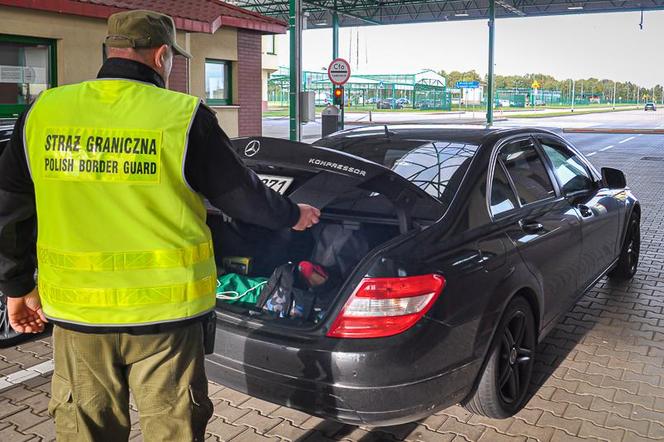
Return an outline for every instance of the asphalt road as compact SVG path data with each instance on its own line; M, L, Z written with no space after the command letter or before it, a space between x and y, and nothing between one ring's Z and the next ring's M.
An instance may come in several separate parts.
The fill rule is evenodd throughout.
M662 146L664 149L664 135L652 135L636 134L632 135L618 134L573 134L567 133L562 135L573 144L583 153L590 158L596 155L606 154L618 152L625 153L629 153L629 150L637 147Z
M646 112L642 110L637 110L633 111L626 111L602 113L568 116L563 116L544 118L515 118L505 121L497 122L495 126L529 126L567 128L581 129L590 128L594 129L607 128L644 129L664 129L664 111L650 112Z
M506 122L499 122L498 126L526 126L549 127L559 130L564 128L575 129L592 129L596 130L609 129L664 129L664 112L626 111L622 112L584 115L565 117L557 117L542 119L512 119ZM639 155L647 148L655 148L662 151L664 157L664 135L641 134L581 133L566 133L561 134L574 145L598 167L606 161L627 155L628 157Z

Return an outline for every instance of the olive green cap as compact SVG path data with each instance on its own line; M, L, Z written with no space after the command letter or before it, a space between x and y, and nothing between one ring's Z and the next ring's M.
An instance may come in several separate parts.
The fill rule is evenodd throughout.
M133 10L112 14L108 20L108 34L105 40L105 46L119 48L154 48L165 44L171 46L174 52L188 58L192 56L176 43L176 31L173 19L167 15L147 10Z

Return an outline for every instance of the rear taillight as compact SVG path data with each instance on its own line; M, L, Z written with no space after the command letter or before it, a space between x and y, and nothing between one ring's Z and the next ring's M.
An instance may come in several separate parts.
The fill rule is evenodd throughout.
M411 327L429 310L440 294L445 284L445 277L435 274L417 276L390 278L364 278L344 306L339 315L334 322L327 336L341 338L374 338L390 336L403 332Z

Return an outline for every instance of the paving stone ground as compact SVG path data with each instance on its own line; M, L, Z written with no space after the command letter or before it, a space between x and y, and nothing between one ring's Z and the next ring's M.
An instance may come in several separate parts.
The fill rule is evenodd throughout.
M642 202L642 244L640 269L630 283L616 284L603 280L579 302L539 347L532 397L524 409L512 419L493 420L470 414L458 406L447 409L416 423L372 430L335 423L253 398L210 382L210 394L215 406L215 414L209 423L207 439L211 441L437 441L489 441L535 441L552 442L593 440L626 441L664 440L664 209L664 161L642 160L646 156L664 158L664 147L645 143L643 147L613 150L591 158L599 166L615 166L625 171L630 184ZM54 436L53 424L46 411L50 385L49 375L41 375L0 392L0 442L53 440ZM0 350L0 378L51 359L51 339L47 336L12 348ZM132 440L141 440L136 413L132 412L133 426Z

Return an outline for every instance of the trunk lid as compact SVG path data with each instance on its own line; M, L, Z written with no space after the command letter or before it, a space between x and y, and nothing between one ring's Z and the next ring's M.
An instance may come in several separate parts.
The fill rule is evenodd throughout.
M295 179L285 194L295 203L307 203L322 209L331 205L330 209L358 215L372 215L397 218L402 234L412 228L411 221L414 219L434 221L441 217L445 208L441 202L405 178L384 166L357 156L324 147L318 147L304 143L269 137L247 137L231 140L236 152L250 168L260 175L275 175L286 174L286 177ZM384 203L383 198L391 203L392 208Z
M323 332L320 326L331 321L330 316L348 297L357 283L364 275L368 262L372 262L379 256L382 249L415 233L417 228L431 224L440 218L445 210L442 203L405 178L380 164L346 153L322 147L280 139L264 137L248 137L231 140L238 156L272 188L288 196L293 202L310 204L323 210L319 227L324 228L326 224L341 225L346 234L350 230L369 245L355 256L331 297L325 314L318 322L304 324L262 317L258 312L242 310L219 301L217 310L220 323L258 329L262 332L301 338L320 336ZM224 225L218 220L210 225L220 250L219 255L226 253L237 256L255 256L277 250L277 254L286 249L303 249L307 235L317 237L310 232L258 232L253 228L248 228L246 237L239 240L226 236ZM248 244L257 235L261 235L260 248L251 250ZM260 276L270 277L264 270ZM284 235L290 238L282 243ZM285 262L282 256L276 262Z

